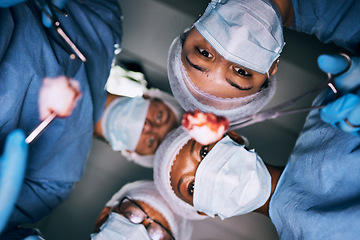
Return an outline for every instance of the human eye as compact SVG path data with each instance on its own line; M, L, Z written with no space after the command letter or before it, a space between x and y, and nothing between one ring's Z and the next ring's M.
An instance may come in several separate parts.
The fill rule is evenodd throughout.
M157 123L161 123L163 118L163 111L159 111L159 112L156 117L156 119Z
M194 191L194 180L190 182L187 188L188 193L191 197L193 195Z
M149 146L150 149L154 144L155 142L155 137L151 136L153 137L150 137L148 146Z
M204 158L205 158L209 151L209 145L204 145L206 146L202 146L200 150L200 157L202 161Z
M202 55L207 58L211 58L214 56L206 50L202 48L198 48L198 52Z
M251 76L251 73L250 73L244 69L240 67L234 66L233 70L234 68L234 70L238 75L247 77Z

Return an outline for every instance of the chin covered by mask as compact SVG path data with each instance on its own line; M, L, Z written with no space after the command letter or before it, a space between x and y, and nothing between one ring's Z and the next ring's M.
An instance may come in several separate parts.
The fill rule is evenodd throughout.
M196 172L195 179L193 200L193 204L196 209L212 217L216 215L223 219L233 216L246 214L255 210L264 205L270 196L271 190L271 176L264 163L254 150L246 150L243 145L240 145L232 140L228 135L216 144L201 162Z
M136 240L140 239L147 240L151 240L143 224L135 224L131 222L126 218L121 215L114 212L111 212L107 220L101 227L99 233L91 234L91 240L115 240L119 239L126 240Z
M109 110L105 110L104 117L108 120L103 121L102 129L117 129L117 131L124 131L120 134L114 135L112 143L108 140L113 149L120 149L121 154L128 160L147 168L153 168L154 155L141 155L130 149L135 149L140 137L144 124L147 112L152 98L160 99L166 106L168 106L175 115L178 122L180 124L184 111L172 95L159 89L153 88L147 90L143 93L151 99L141 99L141 97L123 97L116 100L118 103L111 104L108 106ZM115 123L113 120L116 116L124 113L124 117L119 117L117 121L124 121L120 126L116 125L110 126ZM110 111L114 112L112 119L108 117ZM124 102L120 99L129 99ZM109 107L113 108L112 111ZM118 114L115 114L116 110Z
M118 205L122 198L126 196L133 200L138 200L143 202L147 204L160 213L165 218L169 225L171 229L170 230L175 239L180 239L189 240L191 236L193 227L191 222L180 216L176 214L173 210L171 205L167 203L159 193L155 186L153 181L146 180L142 180L129 183L123 186L119 191L114 194L110 200L106 203L106 207L114 208ZM143 239L141 238L133 238L136 239Z
M150 105L150 100L145 99L142 97L120 97L109 104L104 113L102 124L102 130L104 134L105 139L107 140L114 151L126 151L124 150L134 151L138 143L145 121L146 116Z

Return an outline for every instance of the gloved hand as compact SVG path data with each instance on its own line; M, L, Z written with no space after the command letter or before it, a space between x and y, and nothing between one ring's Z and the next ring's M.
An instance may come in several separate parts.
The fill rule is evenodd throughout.
M25 1L27 0L0 0L0 7L4 8L12 6Z
M62 9L63 9L66 4L69 1L67 0L50 0L57 8ZM42 19L44 26L49 27L51 27L52 23L52 21L43 11L42 15ZM52 16L52 14L47 4L46 3L44 7L47 12ZM56 10L55 13L57 13Z
M25 170L28 150L28 146L25 142L25 137L24 133L20 130L15 130L8 135L3 153L3 154L0 158L0 234L3 229L12 211L14 205L16 201L23 181Z
M358 89L360 85L360 57L351 57L351 66L346 72L336 77L334 81L335 85L338 90L341 97L330 103L320 111L320 116L323 121L329 123L342 130L359 136L360 132L360 91ZM321 70L327 73L337 74L345 70L348 65L348 61L344 56L338 55L321 55L318 59L318 64Z
M351 56L351 64L349 69L344 73L336 77L334 81L336 87L341 95L349 92L359 87L360 85L360 57L356 56ZM338 54L330 55L324 55L326 54L318 56L318 65L320 69L326 73L337 74L345 70L348 66L348 60L343 56Z
M330 103L320 111L320 116L323 121L329 123L338 128L346 132L349 132L355 135L360 136L360 92L356 94L349 93Z

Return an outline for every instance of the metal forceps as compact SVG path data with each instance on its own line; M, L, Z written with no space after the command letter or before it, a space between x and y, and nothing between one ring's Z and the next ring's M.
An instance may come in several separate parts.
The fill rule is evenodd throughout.
M55 11L59 12L66 16L67 16L67 13L58 8L49 0L44 0L47 5L50 11L50 13L45 9L44 5L43 5L38 1L40 0L34 0L35 3L40 10L50 19L52 23L52 27L54 28L61 38L67 47L68 48L68 52L74 52L75 53L70 53L70 57L71 59L75 59L76 58L75 54L84 62L86 62L86 58L66 34L62 28L60 23L56 15ZM70 47L70 51L69 50Z
M326 87L330 87L336 97L338 92L334 84L334 78L339 75L343 74L345 72L349 69L351 64L351 60L349 56L345 54L341 53L340 55L344 56L348 62L347 68L343 71L337 74L333 74L327 73L327 81L324 82L315 87L296 97L282 104L276 106L267 110L262 111L258 113L253 114L240 119L234 124L230 126L230 130L233 130L242 128L256 123L286 115L308 111L315 109L321 109L327 105L323 105L301 108L297 108L285 110L284 109L294 104L305 97L311 94L318 92Z

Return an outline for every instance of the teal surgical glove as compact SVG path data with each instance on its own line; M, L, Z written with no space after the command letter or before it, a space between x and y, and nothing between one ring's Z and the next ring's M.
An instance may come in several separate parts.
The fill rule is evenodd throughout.
M50 0L51 3L55 5L58 9L63 9L68 1L69 0ZM43 25L47 27L51 27L52 23L52 21L48 15L43 12L42 15L42 19ZM44 6L45 11L52 16L54 16L53 15L49 8L47 4L46 4ZM55 11L55 15L56 14L59 12ZM45 2L46 3L46 0Z
M13 209L14 205L16 201L22 185L25 171L28 151L28 146L25 142L25 137L24 133L20 130L15 130L8 135L3 153L3 154L0 158L0 234L4 228L9 217Z
M336 77L334 81L336 87L341 95L352 91L360 87L360 57L354 55L351 59L351 64L349 69L344 73ZM325 55L325 54L318 57L318 65L320 69L326 73L330 73L334 75L340 73L345 70L348 66L348 61L345 56L339 55Z
M12 6L25 1L27 0L0 0L0 7L4 8Z

